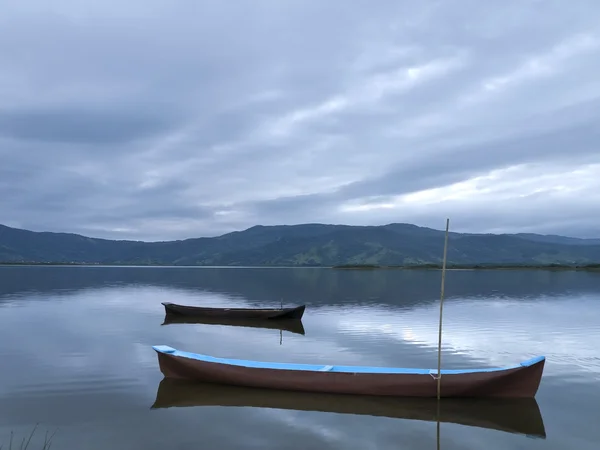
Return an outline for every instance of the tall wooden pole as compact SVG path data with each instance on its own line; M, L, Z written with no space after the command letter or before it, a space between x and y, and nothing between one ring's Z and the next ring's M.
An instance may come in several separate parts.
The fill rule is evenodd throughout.
M439 323L438 344L438 363L437 386L437 399L439 400L441 396L441 356L442 334L442 326L443 308L444 294L445 278L446 270L447 248L448 241L449 223L449 217L446 223L445 239L443 256L442 277L441 282L440 305Z

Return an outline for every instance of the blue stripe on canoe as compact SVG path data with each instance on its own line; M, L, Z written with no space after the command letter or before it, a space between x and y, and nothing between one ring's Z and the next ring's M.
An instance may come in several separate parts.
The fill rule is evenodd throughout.
M401 374L437 374L437 369L396 368L382 367L356 366L338 366L322 365L287 363L263 362L247 360L220 358L177 350L171 347L162 345L157 345L152 348L158 352L187 358L201 361L239 366L253 368L276 369L308 371L344 372L355 373L378 373ZM546 359L544 356L539 356L516 365L498 368L461 369L457 370L449 369L442 369L441 374L462 374L478 372L490 372L530 366Z

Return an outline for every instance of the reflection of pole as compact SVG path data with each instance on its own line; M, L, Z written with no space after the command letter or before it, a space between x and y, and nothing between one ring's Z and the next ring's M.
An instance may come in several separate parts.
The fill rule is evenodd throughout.
M437 405L437 433L436 431L437 439L437 450L440 450L440 401L438 398Z
M283 310L283 299L281 296L280 301L280 309ZM282 345L282 329L280 329L280 345Z
M438 419L437 424L437 450L440 450L441 445L440 444L440 423Z
M442 333L442 317L443 311L444 289L446 269L447 249L448 238L449 222L448 218L446 224L445 239L443 256L442 277L441 283L440 304L439 326L438 345L438 363L437 386L437 398L439 402L441 395L441 355ZM439 420L438 425L439 427Z

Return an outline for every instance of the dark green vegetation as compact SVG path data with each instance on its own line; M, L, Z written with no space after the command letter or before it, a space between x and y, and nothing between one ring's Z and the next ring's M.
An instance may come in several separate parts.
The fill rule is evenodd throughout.
M554 263L546 264L520 264L447 264L446 268L452 270L472 270L476 269L481 270L485 269L489 270L510 269L537 269L560 270L585 270L600 271L600 264L578 264L574 265L570 264L558 264ZM442 269L442 264L418 264L416 265L393 265L389 266L367 265L340 265L331 267L335 269L360 270L373 269Z
M444 231L397 223L380 226L357 226L308 224L288 226L258 226L212 238L198 238L174 241L154 242L105 240L64 233L36 232L0 226L0 261L6 263L111 264L140 265L230 265L253 266L334 266L343 265L366 269L394 266L421 268L434 268L440 266L443 251ZM449 234L448 268L498 268L522 266L547 266L553 263L555 268L596 264L600 262L600 240L526 234L466 234L453 232Z

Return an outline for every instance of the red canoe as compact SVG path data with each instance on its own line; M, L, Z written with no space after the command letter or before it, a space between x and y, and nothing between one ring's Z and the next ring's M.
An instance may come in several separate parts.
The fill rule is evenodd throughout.
M437 370L357 366L344 366L274 363L220 358L181 351L163 345L153 346L158 355L159 368L165 377L187 379L196 381L252 387L327 393L411 397L437 397ZM441 397L511 397L518 398L535 397L540 384L546 357L540 356L513 366L498 368L488 368L441 371Z
M271 309L245 308L219 308L192 306L180 305L168 302L162 302L167 315L174 315L194 317L202 317L248 319L301 319L304 313L305 305L291 308Z

